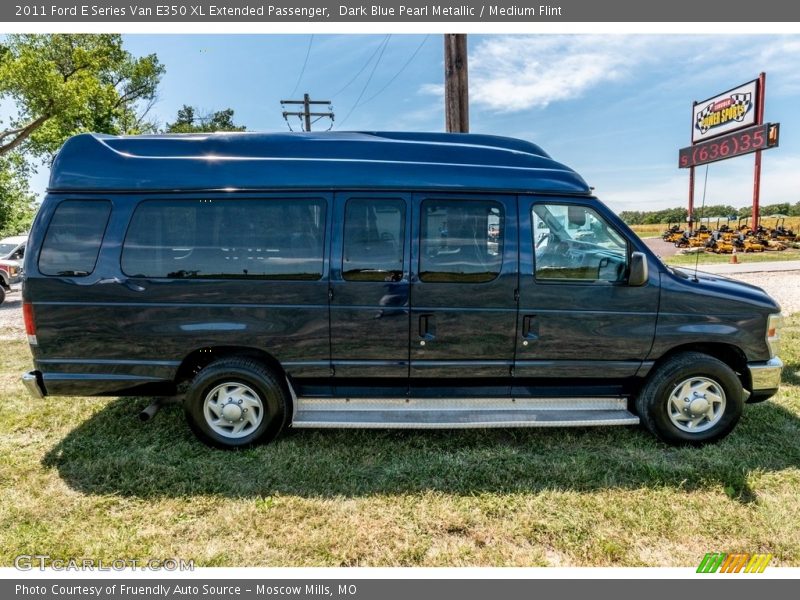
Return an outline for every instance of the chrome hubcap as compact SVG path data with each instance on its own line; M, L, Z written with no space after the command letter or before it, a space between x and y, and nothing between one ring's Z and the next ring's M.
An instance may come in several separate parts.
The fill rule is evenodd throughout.
M689 413L693 415L697 415L704 414L707 412L711 405L705 397L700 397L691 401L689 405Z
M681 382L674 388L669 397L668 413L671 421L680 430L691 433L698 433L709 429L718 423L725 411L726 399L724 391L716 381L705 377L692 377Z
M264 406L260 396L250 387L240 382L227 382L214 387L206 396L204 402L204 416L208 424L213 431L225 437L232 438L240 438L248 435L255 431L262 422L264 414Z
M222 410L222 417L229 422L233 423L240 420L244 414L241 408L238 404L234 404L230 402L228 402L223 405Z

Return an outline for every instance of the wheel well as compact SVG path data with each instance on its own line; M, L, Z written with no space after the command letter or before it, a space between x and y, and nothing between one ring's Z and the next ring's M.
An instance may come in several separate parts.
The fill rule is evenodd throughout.
M733 345L721 343L693 343L680 346L671 349L659 358L655 363L655 367L669 360L674 355L686 352L699 352L716 358L727 365L736 372L742 382L743 387L747 390L752 390L752 384L747 366L747 359L742 350Z
M176 385L180 386L194 378L203 368L212 362L221 358L232 357L245 357L257 360L272 369L276 374L285 377L285 373L279 362L270 354L257 348L228 346L214 346L197 349L184 358L177 370L175 378Z

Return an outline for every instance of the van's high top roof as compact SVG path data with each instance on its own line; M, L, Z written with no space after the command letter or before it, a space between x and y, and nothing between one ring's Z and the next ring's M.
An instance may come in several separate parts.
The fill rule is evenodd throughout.
M537 145L521 140L488 135L464 134L378 132L230 133L130 136L83 134L70 138L58 153L52 167L49 189L53 191L149 191L339 189L398 189L417 190L436 189L530 192L588 195L591 190L582 178L571 169L555 161Z

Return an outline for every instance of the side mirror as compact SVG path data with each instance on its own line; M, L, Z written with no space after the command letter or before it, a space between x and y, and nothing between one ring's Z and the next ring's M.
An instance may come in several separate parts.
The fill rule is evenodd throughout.
M645 254L641 252L636 251L631 253L630 266L628 281L628 286L641 286L647 283L649 274L648 269L648 263Z

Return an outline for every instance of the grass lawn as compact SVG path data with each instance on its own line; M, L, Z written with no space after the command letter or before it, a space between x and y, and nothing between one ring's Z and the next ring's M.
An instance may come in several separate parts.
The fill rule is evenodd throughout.
M644 224L642 225L630 225L630 227L638 236L642 238L661 237L664 231L668 228L667 224Z
M774 563L800 567L800 315L786 322L783 356L788 365L779 397L761 405L748 405L736 431L721 444L701 449L670 449L636 428L422 432L404 431L301 431L286 433L274 444L236 453L209 450L191 437L179 406L168 406L151 422L143 425L135 417L148 399L27 398L18 375L31 366L28 348L23 341L2 341L0 382L0 565L10 565L17 554L48 554L54 558L184 558L205 566L386 565L599 565L697 565L705 552L772 552Z

